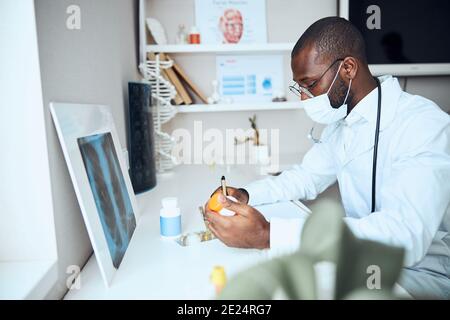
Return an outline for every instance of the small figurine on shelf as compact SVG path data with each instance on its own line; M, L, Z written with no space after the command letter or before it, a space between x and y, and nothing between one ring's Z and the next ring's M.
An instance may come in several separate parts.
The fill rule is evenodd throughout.
M218 88L218 82L217 80L213 80L212 83L213 88L213 92L211 96L207 98L208 104L216 104L220 102L221 100L221 96L219 95Z
M186 44L188 43L187 38L187 33L185 29L185 25L184 24L180 24L178 27L178 31L176 39L176 43L181 45Z

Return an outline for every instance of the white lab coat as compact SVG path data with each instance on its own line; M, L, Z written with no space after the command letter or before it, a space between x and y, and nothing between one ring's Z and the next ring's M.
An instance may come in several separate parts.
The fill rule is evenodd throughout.
M402 91L397 79L390 76L380 77L382 92L382 101L376 184L376 210L371 214L372 162L377 110L377 88L371 92L359 102L346 118L326 127L321 136L322 143L315 144L305 156L301 164L283 172L280 176L268 178L248 184L245 188L249 193L251 205L298 199L313 199L337 180L346 214L345 221L357 237L379 241L388 244L404 247L406 251L405 264L401 285L414 296L430 296L450 299L450 117L431 101ZM271 224L270 239L271 249L295 249L299 244L303 220L272 219Z

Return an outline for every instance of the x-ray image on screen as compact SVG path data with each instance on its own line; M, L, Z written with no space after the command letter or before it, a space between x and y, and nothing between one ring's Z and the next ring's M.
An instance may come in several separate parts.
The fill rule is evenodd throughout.
M106 133L78 138L77 140L89 182L93 195L101 223L113 264L116 269L119 267L134 231L136 227L136 222L133 210L114 146L111 133Z

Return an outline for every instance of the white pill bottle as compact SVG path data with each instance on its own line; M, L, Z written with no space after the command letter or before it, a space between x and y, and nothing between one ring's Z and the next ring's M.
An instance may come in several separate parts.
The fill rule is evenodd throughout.
M161 200L162 206L160 210L160 233L162 238L167 239L173 239L179 237L181 234L181 213L178 207L178 201L176 197L166 197Z

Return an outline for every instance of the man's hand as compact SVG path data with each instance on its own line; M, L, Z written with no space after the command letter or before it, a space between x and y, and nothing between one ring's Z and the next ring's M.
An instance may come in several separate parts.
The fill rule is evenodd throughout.
M205 206L205 214L206 218L209 223L209 227L216 237L228 246L242 248L256 248L260 249L269 248L270 236L270 225L259 211L244 203L233 202L225 197L221 194L218 198L223 207L236 213L236 215L230 217L220 215L219 213L209 210L207 203ZM232 192L228 193L230 188L227 186L227 193L232 196Z

